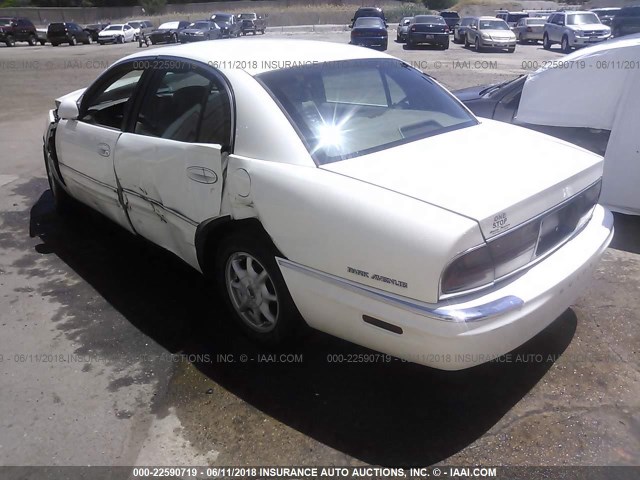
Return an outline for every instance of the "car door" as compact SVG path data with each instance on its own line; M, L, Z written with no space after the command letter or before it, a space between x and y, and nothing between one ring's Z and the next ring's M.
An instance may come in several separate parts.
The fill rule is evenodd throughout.
M141 87L144 78L143 71L134 68L134 62L128 62L110 70L96 81L82 96L77 119L70 120L60 119L56 132L56 150L58 154L60 172L66 185L73 196L84 203L94 208L124 227L130 229L130 225L120 199L113 161L116 144L123 131L125 117L130 109L136 93Z
M554 42L558 43L561 41L564 24L564 14L556 14L553 19L551 31L549 38Z
M199 269L194 244L196 228L202 221L220 215L223 180L223 160L231 147L232 131L231 95L222 76L211 68L174 60L166 60L181 67L157 70L127 131L120 138L116 148L115 169L129 216L136 232L183 258L186 262Z

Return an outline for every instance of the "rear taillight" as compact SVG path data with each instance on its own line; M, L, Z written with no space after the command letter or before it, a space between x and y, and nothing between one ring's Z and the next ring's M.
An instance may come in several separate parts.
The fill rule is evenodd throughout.
M495 279L495 271L493 261L490 254L488 245L484 245L468 252L455 259L445 270L441 282L441 290L443 294L451 294L484 286L492 283Z

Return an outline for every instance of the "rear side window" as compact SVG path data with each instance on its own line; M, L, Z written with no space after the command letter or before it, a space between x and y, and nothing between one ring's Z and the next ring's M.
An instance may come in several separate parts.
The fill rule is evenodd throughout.
M476 124L476 120L454 99L443 89L427 76L399 61L391 59L373 59L334 62L266 72L256 76L288 116L316 163L325 164L374 152L419 139Z

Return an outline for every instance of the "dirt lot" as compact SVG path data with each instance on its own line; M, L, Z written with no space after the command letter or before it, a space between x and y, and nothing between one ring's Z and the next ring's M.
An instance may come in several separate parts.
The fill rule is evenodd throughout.
M132 237L98 216L85 212L79 218L63 220L54 214L42 163L41 140L47 112L55 97L89 84L111 62L139 49L132 45L0 48L1 109L0 220L0 465L132 465L136 464L287 465L473 465L640 465L640 218L616 215L616 236L585 295L547 329L504 360L460 372L442 372L398 361L387 363L332 362L333 354L363 353L363 348L314 332L295 350L269 358L229 328L220 303L199 276L170 255ZM445 52L426 48L409 52L392 43L388 52L412 62L452 89L512 78L534 68L540 61L561 57L559 51L546 52L539 46L518 46L516 53L474 53L454 44ZM306 34L295 37L348 42L347 33Z

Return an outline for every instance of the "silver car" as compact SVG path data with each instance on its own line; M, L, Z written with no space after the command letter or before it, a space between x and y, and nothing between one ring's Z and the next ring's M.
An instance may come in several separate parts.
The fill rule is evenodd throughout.
M564 53L569 53L572 49L585 46L604 41L611 37L611 28L602 24L600 20L596 14L592 12L578 11L561 11L551 15L544 26L543 41L544 48L548 50L554 44L560 43L561 49Z
M413 17L403 17L400 21L397 28L397 37L396 42L406 42L408 34L408 30Z
M516 37L505 21L494 17L480 17L474 19L466 31L465 42L465 47L473 46L476 52L480 52L486 49L506 49L510 53L514 53L516 46Z
M513 29L517 39L520 44L526 44L526 43L542 41L544 32L544 26L546 22L546 19L541 17L533 18L521 18Z

